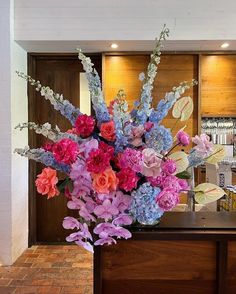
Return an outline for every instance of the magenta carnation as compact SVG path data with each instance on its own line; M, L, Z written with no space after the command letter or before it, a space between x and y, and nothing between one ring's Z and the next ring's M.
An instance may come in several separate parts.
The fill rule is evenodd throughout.
M135 188L136 188L139 178L134 171L129 168L125 168L118 172L117 175L118 180L119 178L119 183L118 185L121 189L126 191L126 192L130 191Z
M156 199L156 201L161 209L164 211L168 211L174 208L179 202L179 198L178 193L175 192L175 190L166 188L168 189L165 189L159 193Z
M76 132L79 136L84 137L89 137L93 131L94 130L95 122L94 118L91 116L85 115L87 114L81 114L83 115L79 115L75 122L75 126Z
M121 155L120 157L119 164L121 168L129 168L136 172L140 172L143 162L143 156L141 152L137 150L129 148L127 148Z
M95 149L97 150L92 150L89 154L89 155L86 161L87 167L87 169L89 172L98 173L104 172L110 165L110 157L109 153L105 153L100 149Z
M76 161L79 152L78 148L78 144L70 139L64 138L66 139L63 139L53 145L52 152L55 159L59 162L67 164L71 164Z
M114 147L111 146L102 141L99 142L99 147L103 152L108 154L110 157L110 159L113 159L114 157Z

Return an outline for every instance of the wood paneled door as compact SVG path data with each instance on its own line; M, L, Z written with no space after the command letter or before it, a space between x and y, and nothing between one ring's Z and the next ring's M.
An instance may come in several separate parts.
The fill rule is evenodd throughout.
M62 228L62 222L64 217L73 213L73 212L67 209L65 196L61 195L49 200L44 196L38 195L34 183L36 176L42 171L43 165L34 162L30 162L29 167L29 245L44 242L64 242L68 232ZM28 59L28 73L34 78L41 81L42 85L49 85L55 92L63 94L65 98L72 102L75 106L79 107L80 95L80 73L83 72L82 66L76 54L29 54ZM48 101L44 100L30 85L28 89L29 105L29 121L33 121L39 124L50 122L53 126L58 125L62 131L71 128L70 123L56 111L53 108ZM32 147L39 147L46 142L45 138L29 130L29 145ZM94 55L90 57L94 63L97 70L101 75L101 56Z

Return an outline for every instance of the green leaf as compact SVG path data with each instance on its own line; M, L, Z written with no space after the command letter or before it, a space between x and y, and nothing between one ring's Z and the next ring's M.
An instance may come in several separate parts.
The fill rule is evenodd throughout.
M205 204L210 203L216 201L222 197L225 193L225 191L221 188L216 185L209 183L203 183L201 184L200 184L196 187L195 187L193 191L195 192L195 200L200 204Z
M181 179L190 179L191 178L191 174L187 171L185 171L187 170L183 171L179 173L178 172L175 176Z

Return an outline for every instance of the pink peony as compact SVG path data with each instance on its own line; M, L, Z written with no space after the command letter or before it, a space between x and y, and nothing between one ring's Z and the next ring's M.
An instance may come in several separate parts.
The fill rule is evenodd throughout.
M143 160L141 172L144 176L149 177L156 177L160 175L161 171L161 164L162 162L161 155L155 152L155 150L151 148L147 148L142 151L143 156Z
M156 199L156 201L160 208L164 211L168 211L174 208L179 202L179 198L178 193L177 193L172 189L163 189L158 195Z
M179 184L179 179L176 177L172 175L168 175L170 176L167 176L163 178L162 187L165 189L171 189L175 191L177 193L179 193L181 189L180 185Z
M168 175L172 174L176 172L176 165L175 161L171 159L167 159L167 160L162 162L162 166L161 166L164 173L168 174Z
M93 117L91 116L85 115L87 114L81 114L83 115L79 115L75 122L75 126L77 134L80 136L85 138L90 136L94 129L95 123L95 121Z
M183 179L178 179L178 183L180 187L181 190L189 190L190 188L188 183L187 180Z
M103 150L99 149L95 149L97 150L92 150L89 154L89 155L86 161L87 166L87 170L90 172L96 173L100 173L110 166L110 156L108 153L104 153Z
M114 121L110 121L108 122L102 123L100 128L101 136L108 141L114 141L115 139L115 126Z
M76 161L79 152L78 148L78 144L70 139L63 139L58 142L54 144L52 151L54 158L59 162L61 162L67 164L71 164Z
M185 132L181 130L181 131L178 132L176 136L179 144L183 146L188 146L190 142L190 136Z
M41 174L37 175L37 178L35 182L37 188L37 192L43 195L48 195L48 199L59 195L60 193L56 186L56 185L58 182L57 174L55 170L49 167L43 169Z
M204 157L209 155L213 150L213 144L210 140L209 136L205 134L201 134L200 136L196 135L192 140L196 145L194 148L197 152L199 155Z
M165 178L161 175L155 178L153 177L147 177L147 180L152 186L157 187L162 187L163 184L163 180Z
M143 156L141 152L137 150L129 148L126 148L124 152L121 154L120 159L119 166L120 164L121 168L129 168L136 172L140 172L141 171L141 167L143 163Z
M142 137L144 133L144 128L143 126L140 126L136 127L132 127L131 132L131 137L130 135L131 140L131 144L136 147L138 147L142 145Z
M137 183L139 179L139 178L134 171L129 168L124 168L119 172L117 173L117 177L119 180L119 185L118 183L119 188L126 191L126 192L130 191L135 188L137 187Z

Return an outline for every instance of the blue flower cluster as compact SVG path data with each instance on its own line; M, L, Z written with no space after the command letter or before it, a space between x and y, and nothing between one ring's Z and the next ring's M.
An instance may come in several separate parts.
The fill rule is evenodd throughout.
M146 132L145 134L145 138L147 146L147 147L152 148L157 152L166 151L168 151L171 147L173 143L173 140L172 135L170 129L168 129L163 126L155 125L151 130L150 132Z
M167 115L169 110L170 110L173 105L173 103L168 101L166 101L163 99L158 103L157 108L157 110L155 110L153 109L150 115L149 120L150 121L154 123L158 123L162 121Z
M204 159L198 155L196 151L193 148L188 155L189 167L196 167L202 164L204 164Z
M59 103L59 102L54 104L54 109L57 110L65 117L70 121L72 125L74 125L77 118L80 113L81 113L79 109L74 107L68 100L64 100L63 103Z
M160 188L151 186L150 183L143 183L137 190L132 192L132 199L131 208L130 210L135 220L142 224L147 225L152 225L158 222L164 212L162 211L158 205L155 200L157 196L160 192Z

